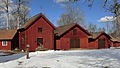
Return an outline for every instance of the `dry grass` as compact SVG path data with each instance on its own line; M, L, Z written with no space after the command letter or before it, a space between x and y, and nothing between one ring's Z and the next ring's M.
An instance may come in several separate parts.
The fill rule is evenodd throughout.
M98 49L94 49L82 48L72 48L68 50L96 50Z

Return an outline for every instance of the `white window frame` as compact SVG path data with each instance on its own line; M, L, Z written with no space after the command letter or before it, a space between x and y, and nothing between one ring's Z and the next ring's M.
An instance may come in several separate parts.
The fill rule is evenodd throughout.
M7 41L2 41L2 46L7 46Z

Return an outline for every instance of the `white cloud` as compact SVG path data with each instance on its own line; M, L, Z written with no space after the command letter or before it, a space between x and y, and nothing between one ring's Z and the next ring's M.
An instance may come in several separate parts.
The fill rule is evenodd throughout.
M100 22L107 22L114 21L116 18L112 16L106 16L101 18L97 21Z
M57 2L55 3L60 3L69 2L69 0L54 0Z
M80 0L55 0L57 4L58 3L65 3L78 1Z

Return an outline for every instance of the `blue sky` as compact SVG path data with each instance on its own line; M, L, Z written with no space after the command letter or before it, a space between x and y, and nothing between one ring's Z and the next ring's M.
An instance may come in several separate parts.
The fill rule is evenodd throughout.
M41 13L45 14L46 17L56 26L57 26L57 21L62 13L64 12L64 6L62 4L54 2L56 1L54 0L28 0L31 1L30 8L31 6L31 10L30 12L31 16L33 16L39 13ZM95 1L92 8L89 8L87 4L88 3L82 2L76 2L72 4L75 6L80 6L81 11L83 12L85 20L84 18L84 22L88 23L92 23L98 25L96 26L101 27L105 24L101 22L99 22L97 21L103 17L108 16L113 16L113 14L109 12L106 12L104 8L103 9L103 4L104 4L102 0L95 0Z

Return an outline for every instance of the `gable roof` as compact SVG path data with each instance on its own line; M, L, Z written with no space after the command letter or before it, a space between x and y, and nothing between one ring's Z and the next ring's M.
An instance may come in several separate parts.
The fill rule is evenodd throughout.
M0 40L9 40L13 39L14 36L17 32L17 30L0 30Z
M118 37L114 37L110 35L112 39L110 39L114 42L120 42L120 38Z
M22 29L22 28L26 29L30 26L37 20L42 17L42 18L46 19L44 20L48 22L47 23L55 29L54 25L45 17L46 16L41 13L38 14L29 19L26 23L26 24L19 28Z
M94 39L98 37L101 33L102 32L96 32L92 33Z
M93 38L93 39L97 39L98 38L102 35L104 35L108 37L109 38L111 38L111 36L110 36L104 32L94 32L93 34L92 32Z
M91 34L86 30L79 25L77 24L72 23L72 24L65 25L61 26L55 28L54 33L55 34L58 36L60 36L66 32L68 31L75 26L77 26L84 31L87 35L91 36Z

